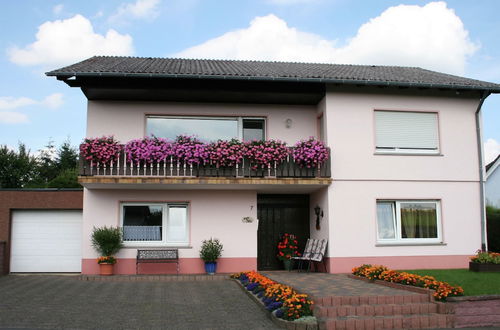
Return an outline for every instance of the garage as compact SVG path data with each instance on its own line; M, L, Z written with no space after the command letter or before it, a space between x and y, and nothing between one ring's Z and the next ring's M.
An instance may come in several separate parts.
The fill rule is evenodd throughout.
M82 210L13 210L12 212L10 272L81 272L82 248Z

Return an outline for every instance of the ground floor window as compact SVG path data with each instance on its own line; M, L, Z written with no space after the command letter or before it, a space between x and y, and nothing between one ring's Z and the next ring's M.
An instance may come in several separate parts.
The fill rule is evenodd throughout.
M123 228L123 238L125 245L186 245L189 243L188 220L188 205L184 203L121 203L121 225Z
M430 200L414 201L399 201L377 200L377 237L379 242L384 243L436 243L441 242L441 234L440 205L439 201Z

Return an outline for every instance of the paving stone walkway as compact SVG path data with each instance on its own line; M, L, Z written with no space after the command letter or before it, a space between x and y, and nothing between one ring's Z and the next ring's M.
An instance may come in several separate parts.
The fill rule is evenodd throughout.
M313 273L299 272L276 271L262 272L261 273L280 283L290 285L300 292L306 293L314 297L339 296L384 296L411 295L415 293L374 284L359 280L349 278L346 274Z
M243 329L277 329L264 312L232 281L130 282L81 281L77 276L10 275L0 277L0 329L12 328L33 329Z

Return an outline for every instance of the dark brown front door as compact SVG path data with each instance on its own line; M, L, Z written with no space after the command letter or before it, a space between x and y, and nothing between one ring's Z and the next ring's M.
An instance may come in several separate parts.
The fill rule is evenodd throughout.
M287 233L296 235L299 242L299 252L302 252L306 241L309 237L309 195L266 195L262 194L257 196L257 210L259 222L258 229L258 270L274 270L283 269L282 262L277 259L277 244L282 234Z

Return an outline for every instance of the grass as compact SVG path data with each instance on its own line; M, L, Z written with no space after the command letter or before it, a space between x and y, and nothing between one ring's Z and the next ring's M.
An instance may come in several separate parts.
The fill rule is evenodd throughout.
M464 295L468 296L500 294L500 273L488 272L473 272L466 269L432 269L430 270L406 270L406 272L420 275L422 276L427 275L435 277L439 281L443 281L455 286L461 286L464 290Z

